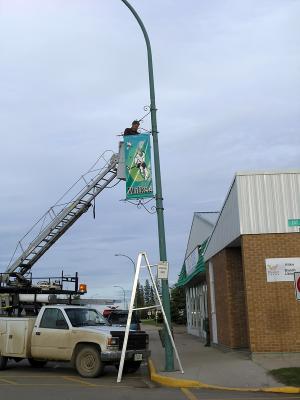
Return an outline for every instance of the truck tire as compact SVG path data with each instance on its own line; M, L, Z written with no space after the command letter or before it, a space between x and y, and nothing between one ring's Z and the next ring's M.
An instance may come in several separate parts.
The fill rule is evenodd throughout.
M100 376L103 372L104 366L101 360L100 352L96 347L92 346L85 346L80 348L75 358L75 366L77 371L80 376L87 378L94 378Z
M4 370L5 369L7 364L8 358L3 356L0 356L0 370Z
M47 360L36 360L38 359L29 358L28 361L31 366L31 367L36 368L41 368L45 366L47 364Z

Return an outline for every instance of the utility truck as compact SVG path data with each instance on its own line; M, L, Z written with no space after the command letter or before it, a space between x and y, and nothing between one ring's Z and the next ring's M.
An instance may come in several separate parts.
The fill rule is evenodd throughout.
M36 284L31 272L32 267L73 224L92 206L95 212L95 199L115 178L122 179L122 174L118 176L119 154L109 154L105 152L89 170L42 216L18 243L6 271L0 275L0 369L4 369L10 360L19 361L26 358L33 367L41 367L51 360L71 362L81 376L90 378L100 376L106 364L119 365L125 333L125 328L110 326L105 318L94 309L80 306L80 295L86 292L86 285L78 285L78 274L74 277L63 275L53 280L41 277ZM144 332L130 331L125 358L125 368L128 372L137 370L144 359L149 355L148 346L148 335ZM75 285L71 290L70 284ZM99 161L103 163L99 168Z
M103 316L93 308L71 305L46 305L41 308L37 316L11 317L0 316L0 369L4 369L9 360L19 361L26 358L33 367L42 367L49 361L60 361L71 362L81 376L87 378L93 378L102 374L105 366L109 364L118 367L120 360L125 328L112 328ZM130 331L124 366L126 372L136 372L142 363L149 356L148 343L148 335L144 332Z

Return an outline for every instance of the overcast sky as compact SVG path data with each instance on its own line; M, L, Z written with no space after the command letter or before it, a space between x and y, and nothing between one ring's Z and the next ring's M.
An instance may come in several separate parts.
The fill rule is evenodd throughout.
M170 283L175 283L181 268L194 211L218 211L221 207L235 171L299 169L300 148L299 124L300 120L300 0L186 0L132 0L148 31L152 45L158 114L158 122L168 258L170 263ZM134 18L120 0L0 0L0 123L1 143L0 172L0 270L4 271L17 242L41 214L45 212L76 179L89 168L104 150L118 150L118 135L134 119L144 115L143 107L149 104L149 95L146 52L143 36ZM126 258L114 257L114 253L124 253L135 259L139 251L146 250L152 263L159 260L156 216L121 201L125 196L125 185L121 183L116 187L106 191L97 198L95 221L90 210L34 265L34 275L59 274L62 268L69 273L77 271L88 285L90 294L105 297L120 297L120 291L112 285L120 285L127 289L131 288L133 267ZM146 118L142 126L150 129L150 119Z

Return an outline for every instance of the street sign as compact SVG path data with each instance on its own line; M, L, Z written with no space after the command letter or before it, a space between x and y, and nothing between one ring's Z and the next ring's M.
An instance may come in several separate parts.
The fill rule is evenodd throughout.
M296 227L300 226L300 219L288 219L288 226L291 227Z
M295 288L296 299L299 301L300 299L300 272L295 272L294 276Z
M160 261L158 265L157 275L158 279L168 279L168 262L166 261Z

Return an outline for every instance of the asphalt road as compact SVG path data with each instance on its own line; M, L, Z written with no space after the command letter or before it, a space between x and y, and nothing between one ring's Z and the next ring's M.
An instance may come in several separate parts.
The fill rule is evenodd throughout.
M124 375L123 379L121 383L116 383L117 371L114 367L107 367L103 377L95 379L83 379L67 364L51 363L46 367L38 369L34 369L28 365L26 361L17 364L12 362L8 365L8 369L4 371L0 371L0 399L7 400L83 400L107 399L120 400L148 400L152 399L171 400L202 400L206 399L213 400L227 399L238 400L279 400L300 399L300 395L293 395L254 393L243 393L227 391L218 391L198 389L186 389L161 387L152 383L149 379L146 364L140 370L134 374Z

